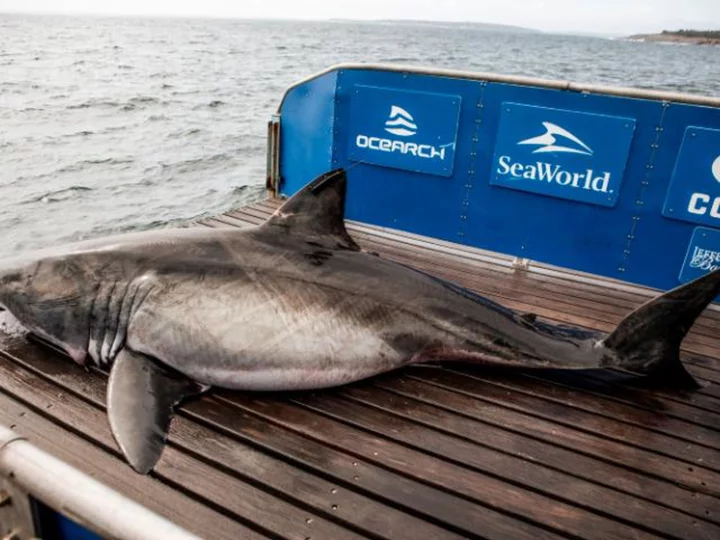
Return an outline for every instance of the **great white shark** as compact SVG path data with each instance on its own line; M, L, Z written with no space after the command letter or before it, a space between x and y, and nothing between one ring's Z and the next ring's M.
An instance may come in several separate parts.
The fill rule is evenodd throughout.
M130 465L141 474L151 471L162 453L175 407L184 399L215 387L244 391L308 390L339 386L416 363L446 360L529 368L581 369L617 368L680 386L697 385L680 362L680 344L695 320L720 291L720 269L656 297L633 311L609 334L542 322L530 314L521 314L452 283L360 249L344 228L346 172L340 168L317 177L284 203L265 223L249 229L171 229L127 234L45 250L2 265L0 272L0 303L31 333L83 365L94 364L108 371L107 413L114 438Z

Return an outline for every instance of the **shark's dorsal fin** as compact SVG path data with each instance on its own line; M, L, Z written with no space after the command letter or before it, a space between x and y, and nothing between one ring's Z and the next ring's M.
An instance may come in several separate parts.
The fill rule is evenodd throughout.
M328 172L317 177L285 202L261 227L265 229L281 230L288 233L304 235L315 240L323 237L332 240L333 245L327 247L335 247L360 251L359 247L346 231L344 220L347 183L347 176L345 170L340 168Z
M207 388L181 375L171 372L158 363L146 356L123 348L118 355L111 370L107 393L107 411L112 433L126 459L136 472L146 474L152 470L162 453L175 407L183 398L201 393Z

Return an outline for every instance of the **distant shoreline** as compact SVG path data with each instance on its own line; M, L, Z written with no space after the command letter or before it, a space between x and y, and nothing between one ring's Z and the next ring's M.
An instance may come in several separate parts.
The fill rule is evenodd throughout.
M665 31L661 33L649 34L639 34L630 36L626 39L632 41L655 42L701 45L720 45L720 32L673 32ZM694 35L696 34L705 34L703 35Z

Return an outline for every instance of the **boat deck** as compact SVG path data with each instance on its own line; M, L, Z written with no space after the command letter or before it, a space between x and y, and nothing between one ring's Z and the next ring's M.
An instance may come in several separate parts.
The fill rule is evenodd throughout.
M104 414L106 377L95 371L87 372L39 345L0 333L0 422L27 436L30 441L204 538L390 539L501 538L720 538L720 311L714 306L703 314L684 343L684 362L703 387L690 393L648 390L627 375L606 370L584 373L492 370L475 366L412 367L340 389L279 395L215 391L182 407L172 426L169 444L154 473L138 476L121 459ZM365 248L452 280L515 309L535 313L546 319L609 331L628 312L656 292L534 264L529 272L512 268L511 259L454 244L365 225L349 224L350 234ZM277 200L268 200L195 223L207 227L241 227L261 222L280 204Z

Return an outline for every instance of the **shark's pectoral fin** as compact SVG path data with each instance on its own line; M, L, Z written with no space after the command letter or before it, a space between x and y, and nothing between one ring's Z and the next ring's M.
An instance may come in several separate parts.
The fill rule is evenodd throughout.
M174 408L183 398L203 392L207 388L181 375L170 371L157 362L146 356L124 348L117 356L110 374L107 393L107 409L111 430L116 441L130 465L139 473L146 474L152 470L163 451Z

